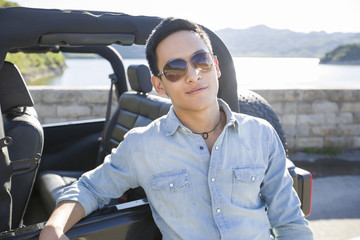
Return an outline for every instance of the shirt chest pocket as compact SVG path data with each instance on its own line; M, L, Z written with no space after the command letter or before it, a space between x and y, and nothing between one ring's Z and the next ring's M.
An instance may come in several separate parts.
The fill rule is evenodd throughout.
M180 190L181 188L185 188L190 186L190 180L188 175L187 170L175 170L177 171L173 171L161 173L153 176L152 179L152 186L154 190L159 191L171 191L171 192Z
M246 208L257 208L261 205L260 190L261 184L264 178L265 174L265 167L261 165L250 165L248 166L241 166L233 168L233 175L232 198L232 203Z
M172 216L180 216L184 214L189 214L189 211L193 209L195 205L194 197L189 174L186 169L179 169L181 170L176 170L160 173L152 176L151 185L152 185L153 193L156 198L152 202L154 206L160 213Z

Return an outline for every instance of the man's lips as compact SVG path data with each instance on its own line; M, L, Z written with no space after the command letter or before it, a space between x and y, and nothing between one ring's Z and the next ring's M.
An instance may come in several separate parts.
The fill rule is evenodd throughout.
M208 88L204 86L200 86L198 87L192 88L192 89L186 92L186 93L191 95L192 94L196 94L202 92Z

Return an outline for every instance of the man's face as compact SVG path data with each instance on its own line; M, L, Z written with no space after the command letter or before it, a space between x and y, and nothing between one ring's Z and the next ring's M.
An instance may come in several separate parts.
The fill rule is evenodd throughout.
M217 104L218 81L218 77L220 77L220 71L216 65L209 71L205 72L195 68L190 64L190 60L194 53L201 51L210 51L198 34L188 31L180 31L170 35L162 41L161 41L156 50L156 52L158 59L158 67L161 72L169 60L181 58L187 62L187 70L184 76L180 79L174 82L169 81L163 74L161 78L153 76L152 79L153 84L157 92L161 95L167 94L171 98L174 108L177 113L180 111L195 111L202 110L212 104Z

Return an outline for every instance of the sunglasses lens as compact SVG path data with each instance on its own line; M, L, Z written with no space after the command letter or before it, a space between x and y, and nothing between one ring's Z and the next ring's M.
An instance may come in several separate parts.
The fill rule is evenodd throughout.
M174 82L178 80L184 76L186 71L187 65L186 61L182 59L174 59L176 60L169 61L164 67L163 72L166 78L170 81Z
M196 54L191 58L191 62L195 67L201 71L208 71L212 69L213 65L213 59L212 55L208 52L200 52Z
M187 70L187 62L183 59L176 59L171 61L170 61L165 65L163 69L163 73L168 80L173 82L177 81L182 78L185 74ZM197 69L201 71L208 71L212 69L214 63L213 62L213 57L211 53L207 52L199 52L192 56L191 60L191 64Z

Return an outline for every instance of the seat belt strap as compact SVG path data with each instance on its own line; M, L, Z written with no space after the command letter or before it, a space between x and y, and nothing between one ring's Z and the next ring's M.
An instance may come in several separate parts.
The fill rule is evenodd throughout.
M110 119L112 102L113 92L114 85L118 82L117 78L115 74L110 74L109 77L111 80L111 84L108 96L107 108L106 113L104 125L101 142L100 146L100 150L97 159L97 163L95 164L99 165L102 164L103 158L102 154L105 148L105 143L106 135Z
M106 127L110 118L112 102L113 88L116 82L117 82L117 78L115 74L110 74L109 77L111 80L111 84L108 96L107 111L106 110L105 127Z

